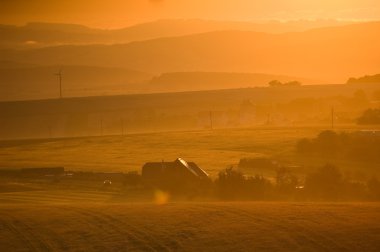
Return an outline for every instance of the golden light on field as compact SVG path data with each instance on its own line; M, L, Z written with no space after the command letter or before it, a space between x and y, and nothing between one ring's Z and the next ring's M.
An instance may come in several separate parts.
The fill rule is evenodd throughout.
M380 0L0 0L0 251L324 251L379 251L380 235Z

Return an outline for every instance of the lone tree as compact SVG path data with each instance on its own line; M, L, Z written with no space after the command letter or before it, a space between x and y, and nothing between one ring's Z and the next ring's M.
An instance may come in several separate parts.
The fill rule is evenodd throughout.
M302 84L301 82L297 81L291 81L283 83L277 80L273 80L268 83L268 85L271 87L275 87L288 86L286 87L293 86L301 86Z
M271 87L276 87L284 85L281 83L283 82L281 82L277 80L273 80L271 81L267 84Z

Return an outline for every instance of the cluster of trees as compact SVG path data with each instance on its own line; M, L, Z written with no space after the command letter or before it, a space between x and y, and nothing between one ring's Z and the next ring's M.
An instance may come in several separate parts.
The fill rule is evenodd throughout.
M247 176L243 175L240 171L235 170L231 167L220 172L217 179L215 180L214 184L217 196L223 199L233 200L236 199L255 199L259 200L270 199L273 185L269 180L260 175L252 176Z
M166 187L157 189L167 191L174 197L185 197L189 198L200 197L225 200L294 200L317 201L337 201L360 200L367 200L371 201L380 200L380 180L373 178L366 182L360 182L354 181L344 175L335 165L327 164L311 172L301 179L286 168L279 167L273 180L260 175L248 176L244 174L238 169L230 167L219 172L218 177L214 180L210 180L206 183L194 183L192 188L188 185L184 186L176 180L176 187ZM156 190L157 188L144 181L140 175L136 173L127 173L125 177L124 185L129 188L133 187L137 187Z
M220 172L218 177L214 182L217 195L222 199L229 200L292 200L329 201L360 200L380 200L380 181L375 178L371 179L365 183L355 182L344 176L338 168L333 165L327 164L306 175L302 185L299 178L286 169L279 169L277 172L276 181L274 182L259 175L251 177L245 176L237 170L230 168Z
M380 162L380 136L377 131L359 131L351 133L342 132L338 133L334 131L326 130L319 133L317 137L312 139L304 138L298 141L296 145L296 151L299 155L308 156L312 156L324 158L343 159L357 161L374 162Z
M301 86L302 84L301 82L297 81L284 82L284 83L277 80L273 80L268 83L268 84L270 87L274 87L289 86Z
M376 74L378 75L372 75L368 76L368 75L362 77L356 78L349 78L346 83L347 84L367 84L376 83L380 83L380 74Z
M357 123L361 125L369 125L380 124L380 109L369 109L365 111L364 112L357 120Z

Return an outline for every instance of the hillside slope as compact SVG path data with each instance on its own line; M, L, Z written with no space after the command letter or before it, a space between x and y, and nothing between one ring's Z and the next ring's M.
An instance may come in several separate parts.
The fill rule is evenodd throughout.
M243 31L221 31L178 37L163 38L117 45L63 46L24 51L10 50L1 51L2 59L29 63L44 64L75 64L120 67L124 67L152 73L193 71L228 72L251 72L283 74L293 76L301 76L314 79L320 79L335 83L343 83L351 76L359 76L367 74L377 73L380 62L379 37L380 22L372 22L336 27L316 29L304 32L277 34L272 34Z
M151 74L135 71L123 68L95 67L89 66L67 65L37 66L24 65L19 63L9 62L2 64L0 63L0 100L42 99L59 97L59 83L57 74L61 69L62 73L62 92L64 97L99 95L111 95L141 91L143 83L148 83L152 77Z
M304 84L317 84L319 81L302 78L286 76L255 73L233 73L211 72L179 72L175 73L165 73L152 79L147 88L154 91L186 91L211 90L237 88L267 86L269 81L275 80L282 81L280 82L298 81Z
M119 43L124 43L139 40L144 40L162 37L173 36L180 36L204 32L209 32L219 30L238 30L277 33L297 31L304 31L312 28L328 26L337 26L347 24L347 22L332 20L325 20L309 21L303 20L284 22L255 23L247 22L217 21L196 19L170 19L149 22L135 25L119 29L102 29L90 28L82 25L72 24L48 23L29 23L23 26L4 25L0 25L0 48L29 48L68 44L87 44L102 43L106 44Z

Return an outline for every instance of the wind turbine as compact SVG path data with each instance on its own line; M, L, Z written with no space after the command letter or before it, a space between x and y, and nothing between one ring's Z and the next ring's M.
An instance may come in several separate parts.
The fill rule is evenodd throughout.
M60 69L58 73L55 73L56 76L58 76L59 82L60 94L60 98L62 98L62 70Z

